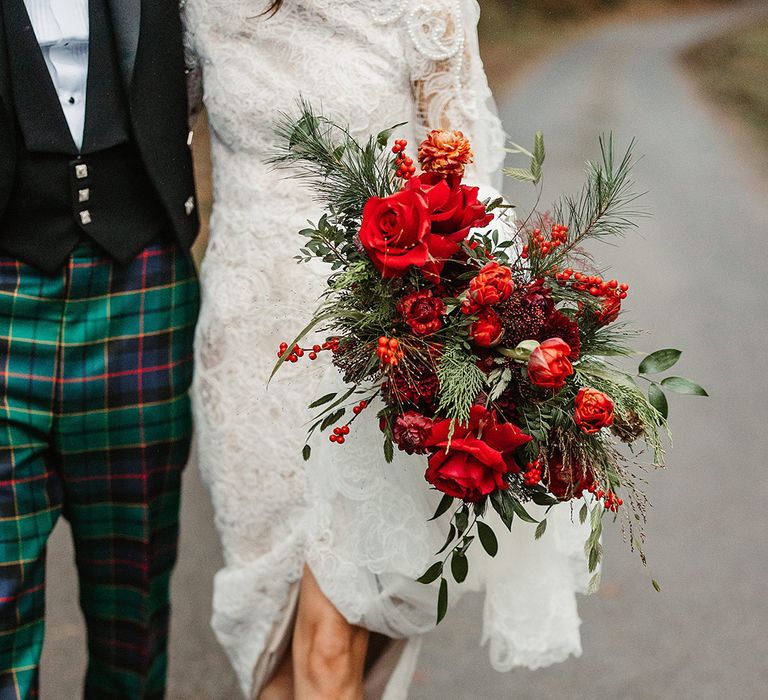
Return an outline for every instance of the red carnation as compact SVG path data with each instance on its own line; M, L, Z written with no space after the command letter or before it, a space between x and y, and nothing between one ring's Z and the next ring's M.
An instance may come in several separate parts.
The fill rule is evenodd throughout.
M551 338L541 343L531 354L528 364L528 372L530 380L534 385L544 388L559 389L564 386L566 377L573 374L573 368L568 358L571 352L571 347L560 338Z
M603 326L607 325L615 321L618 317L621 310L621 301L620 297L614 294L604 297L601 301L601 308L594 313L594 315L600 325Z
M470 339L477 345L481 347L492 347L500 342L504 334L504 329L498 314L490 308L485 308L480 313L478 319L471 324L469 331Z
M462 312L469 314L475 313L482 307L495 305L507 299L514 290L514 284L512 280L512 270L494 261L484 266L470 282L467 296L462 306Z
M418 191L402 191L384 198L373 197L369 199L364 208L360 234L360 242L376 267L384 278L402 277L410 266L424 266L429 256L429 251L426 241L430 228L429 209L425 195Z
M610 426L613 422L614 406L613 402L605 393L589 388L581 388L574 401L574 419L576 423L586 434L595 434L602 428Z
M576 498L581 498L584 490L588 490L596 484L596 478L591 469L569 463L567 467L559 450L553 450L548 456L548 464L546 484L549 492L561 501L566 501Z
M425 454L428 450L425 443L431 436L434 421L414 411L407 411L395 419L393 427L393 438L399 449L409 454Z
M442 317L447 309L442 299L435 297L431 290L418 290L408 294L398 303L397 310L416 336L421 336L436 332L442 327Z
M519 473L520 469L513 456L515 451L532 439L517 427L509 423L498 424L495 413L478 404L471 409L468 425L455 425L455 421L447 419L436 423L426 445L438 449L429 459L429 464L425 475L426 480L442 492L465 501L476 502L495 491L509 488L504 475L511 473Z

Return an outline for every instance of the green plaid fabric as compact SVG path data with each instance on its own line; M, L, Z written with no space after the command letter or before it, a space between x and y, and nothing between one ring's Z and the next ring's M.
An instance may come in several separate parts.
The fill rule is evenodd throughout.
M128 266L120 267L89 244L77 249L61 273L50 277L13 259L0 257L0 700L38 697L38 666L44 635L45 556L47 540L61 513L71 524L80 581L80 599L88 630L89 660L85 694L87 698L163 698L165 683L169 580L176 556L180 478L188 454L191 424L188 390L192 373L192 337L198 309L198 288L193 263L174 243L151 245Z

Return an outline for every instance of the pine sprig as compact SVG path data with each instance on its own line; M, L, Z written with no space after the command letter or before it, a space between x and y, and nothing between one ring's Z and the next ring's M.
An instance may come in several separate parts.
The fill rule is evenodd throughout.
M477 365L477 358L473 355L459 342L454 342L445 346L444 353L437 367L437 374L440 387L440 400L438 410L440 414L464 424L468 421L471 408L477 400L478 396L484 388L486 383L486 376Z

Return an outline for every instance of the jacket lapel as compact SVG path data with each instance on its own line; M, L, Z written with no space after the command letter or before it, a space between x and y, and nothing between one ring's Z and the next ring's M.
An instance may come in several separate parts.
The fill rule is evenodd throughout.
M107 0L113 26L120 70L126 87L129 87L132 81L139 40L141 16L141 0Z

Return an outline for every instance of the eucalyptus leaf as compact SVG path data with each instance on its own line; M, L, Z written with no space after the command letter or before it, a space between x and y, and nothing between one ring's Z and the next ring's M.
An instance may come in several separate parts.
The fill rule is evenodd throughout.
M668 404L666 396L660 386L654 382L649 385L649 401L659 414L665 419L668 417Z
M672 376L673 377L668 377L661 381L661 385L666 389L681 394L704 396L708 396L708 394L704 388L692 381L682 377Z
M482 545L486 552L493 558L498 552L498 542L496 536L491 527L482 521L478 521L477 525L479 538Z
M653 374L662 372L670 368L676 364L682 354L680 350L669 348L656 351L647 356L640 364L639 369L639 374Z

